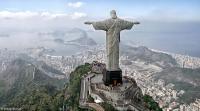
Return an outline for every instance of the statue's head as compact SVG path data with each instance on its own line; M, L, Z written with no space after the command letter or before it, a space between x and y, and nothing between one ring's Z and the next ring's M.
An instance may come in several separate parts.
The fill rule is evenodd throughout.
M112 19L116 19L117 17L116 11L115 10L111 10L110 14Z

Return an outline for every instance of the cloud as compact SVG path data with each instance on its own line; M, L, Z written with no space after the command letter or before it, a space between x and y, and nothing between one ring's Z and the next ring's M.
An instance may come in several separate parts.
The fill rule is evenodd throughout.
M86 17L88 15L86 13L78 12L73 12L75 13L71 14L71 18L74 19L83 18L81 17Z
M88 16L87 15L86 13L80 12L75 12L70 14L64 13L57 13L43 12L39 12L23 11L16 12L10 11L0 11L0 19L29 19L36 18L49 19L62 18L77 19L84 17Z
M66 30L67 28L80 27L87 27L83 24L87 16L87 14L82 12L64 13L59 13L43 12L22 11L15 12L11 11L0 11L0 35L3 34L8 34L16 32L41 32L45 31L62 30Z
M36 12L25 11L23 12L17 12L5 11L1 11L0 14L0 18L27 18L35 16L38 16L38 13Z
M57 44L52 41L56 38L60 38L63 37L67 39L72 37L73 36L68 36L69 34L64 35L69 29L74 28L81 28L86 27L84 23L86 14L82 12L61 13L54 13L46 11L42 12L24 11L0 11L0 49L2 48L21 49L29 47L46 46L50 47L54 47L54 44L57 48Z
M71 2L67 4L69 5L67 6L75 8L79 8L85 3L81 2L72 2L74 3Z

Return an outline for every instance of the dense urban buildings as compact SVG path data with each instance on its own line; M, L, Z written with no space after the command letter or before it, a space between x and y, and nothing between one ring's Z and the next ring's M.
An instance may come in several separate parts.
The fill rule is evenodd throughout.
M183 90L177 90L174 88L175 84L170 83L166 84L165 80L160 79L156 81L154 80L153 75L155 72L159 72L163 69L161 67L151 64L145 64L145 62L141 61L130 61L129 57L127 56L121 56L120 59L120 66L123 72L124 76L128 76L135 79L138 85L141 89L143 93L144 94L148 94L153 97L153 99L159 103L160 107L162 107L164 111L171 111L169 110L178 111L199 111L200 106L200 102L198 97L194 103L186 104L181 103L177 102L177 100L180 96L186 92ZM39 61L43 61L49 65L61 71L66 74L67 78L72 70L73 71L78 65L80 65L86 63L86 62L91 63L94 61L98 61L104 63L106 62L106 57L104 47L106 46L100 45L99 46L92 48L89 49L85 51L69 56L58 56L46 54L41 51L38 52L37 48L33 49L32 50L30 54L30 51L24 51L23 53L27 54L32 57L38 60ZM19 55L19 52L14 51L5 49L1 49L0 52L0 71L4 70L11 61ZM200 59L183 55L173 54L172 55L178 62L181 68L183 66L180 61L187 61L183 63L185 67L189 67L191 68L198 67L200 63ZM123 62L126 61L126 60L131 62Z

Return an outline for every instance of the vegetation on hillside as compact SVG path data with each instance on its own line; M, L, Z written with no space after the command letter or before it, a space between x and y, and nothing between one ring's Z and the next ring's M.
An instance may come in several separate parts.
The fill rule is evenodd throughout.
M154 101L152 97L148 95L144 95L144 97L143 98L147 108L152 111L162 111L162 110L159 106L157 102Z
M90 70L91 72L91 65L89 63L85 63L85 65L78 66L75 70L76 71L74 71L70 74L70 78L67 90L70 96L69 97L66 101L66 103L68 107L69 108L75 111L83 111L86 109L79 108L79 98L81 86L81 77L85 74L87 74Z
M66 79L60 79L52 78L46 75L46 73L42 71L35 66L26 61L21 59L16 59L18 60L13 61L7 69L1 74L4 78L4 81L1 81L0 86L0 107L9 107L22 108L22 110L26 110L27 111L31 110L44 111L46 110L55 111L62 107L61 101L62 103L63 101L63 96L61 87L63 88L64 85L66 81ZM1 89L9 89L3 92ZM4 84L8 84L9 85L4 85ZM34 73L34 78L33 76Z
M0 97L1 101L1 106L6 107L11 107L22 108L22 110L43 111L56 111L64 108L65 109L69 109L79 111L83 111L87 109L83 109L79 108L79 95L81 84L80 85L81 77L85 74L87 74L90 70L91 72L91 68L90 64L86 63L85 65L78 66L70 75L70 82L65 85L65 87L61 87L64 89L60 89L59 84L60 86L64 86L60 83L62 80L57 80L59 81L50 78L37 69L35 71L35 79L33 80L30 79L32 76L33 67L25 67L26 65L20 59L20 64L21 68L12 70L12 72L18 71L19 76L18 77L13 85L10 90L9 90ZM3 83L0 83L0 86L3 86ZM68 95L67 97L65 96Z
M12 99L6 106L7 107L11 107L20 108L25 111L59 111L57 110L62 109L64 101L64 93L61 92L63 91L58 91L54 86L50 85L40 86L40 87L29 85L29 89L28 87L19 94Z
M18 79L14 85L4 96L0 97L2 103L8 103L1 106L5 107L9 107L22 108L22 110L33 111L50 111L67 110L65 109L76 111L87 111L90 109L83 109L79 107L79 98L81 86L81 77L85 74L87 74L90 70L91 72L91 66L88 62L83 65L79 66L70 74L70 78L69 83L65 83L67 84L61 89L59 88L54 84L60 84L58 81L49 79L48 77L44 76L40 70L36 70L36 75L34 80L32 81L28 81L31 79L26 79L25 76L21 75ZM147 104L148 108L152 110L153 111L162 111L158 106L158 104L149 96L145 95L144 99ZM117 111L113 106L105 102L100 104L106 111ZM25 70L20 71L26 75L32 71L28 72ZM93 98L92 100L91 96L89 100L93 101ZM50 81L52 82L47 82Z

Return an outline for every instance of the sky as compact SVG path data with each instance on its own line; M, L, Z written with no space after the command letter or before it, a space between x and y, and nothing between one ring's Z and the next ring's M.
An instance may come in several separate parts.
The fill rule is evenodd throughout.
M52 35L48 36L38 36L38 33L46 33L46 35L52 32L65 32L73 28L80 28L84 30L88 33L88 36L101 43L105 43L105 32L101 31L96 31L90 26L83 25L84 21L96 21L105 19L110 17L110 10L116 9L118 17L129 20L134 21L139 21L141 24L137 26L134 26L132 30L128 31L123 31L121 34L123 43L133 41L133 44L142 45L152 48L166 51L184 54L186 53L190 55L200 57L200 43L199 45L200 37L200 13L199 15L200 7L200 0L0 0L0 49L6 47L10 48L14 47L15 48L19 46L22 48L37 46L44 44L51 44L44 42L55 39ZM70 38L66 34L62 39Z
M200 6L200 1L198 0L84 0L80 1L72 0L0 0L0 11L20 12L24 12L28 11L33 12L47 12L52 13L73 14L71 15L76 14L73 16L78 16L83 17L81 16L98 17L105 17L109 16L109 11L113 9L117 10L119 16L133 18L131 17L137 18L160 19L165 18L169 19L182 20L199 20L200 18L200 14L198 14L198 13L200 9L199 4Z

